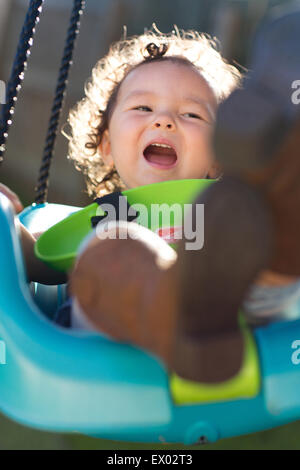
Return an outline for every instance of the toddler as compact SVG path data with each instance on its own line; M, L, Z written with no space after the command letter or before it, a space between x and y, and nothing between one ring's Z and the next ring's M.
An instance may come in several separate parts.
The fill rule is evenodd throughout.
M71 127L69 156L86 177L89 194L98 197L110 192L168 180L195 178L217 178L221 172L214 158L212 138L217 107L240 83L241 76L238 70L223 59L212 40L195 32L181 32L177 30L167 35L154 31L113 44L107 55L97 63L86 86L86 97L70 112L69 122ZM179 250L178 261L175 252L155 234L133 223L116 223L118 234L126 234L128 238L111 240L109 230L99 239L95 234L85 241L70 277L71 301L58 312L57 322L75 328L99 329L117 339L130 342L154 352L172 367L178 318L186 305L182 293L197 274L188 265L184 268L185 256L182 242ZM249 293L244 305L245 313L255 320L270 315L280 316L287 303L299 297L300 290L298 279L262 271ZM215 320L217 330L228 329L230 333L223 345L226 350L230 344L234 353L220 372L199 367L197 380L209 382L223 381L235 374L241 365L243 342L237 327L237 308ZM211 315L199 309L199 315ZM202 357L207 352L203 346Z
M217 49L215 41L207 36L194 31L184 32L177 29L166 36L156 30L115 43L104 58L97 63L86 86L86 97L70 112L69 119L71 130L69 149L69 157L75 161L76 167L86 175L89 195L100 196L110 192L163 181L193 178L217 178L220 172L213 155L211 140L217 107L239 83L241 77L238 70L223 59ZM79 301L74 302L72 322L68 303L58 314L57 322L65 326L89 327L80 314ZM126 272L128 262L124 260Z
M86 88L86 96L71 113L69 121L72 129L70 140L70 156L86 175L90 194L102 195L109 191L132 188L161 181L190 178L217 178L221 173L214 159L211 142L217 107L240 83L241 76L236 68L226 63L208 37L194 32L181 32L177 30L168 35L152 32L116 43L94 69ZM179 306L182 302L181 290L184 282L188 285L193 272L179 268L174 253L154 234L149 234L145 242L145 230L133 224L117 224L120 232L136 239L110 240L109 231L100 240L95 236L86 241L71 277L71 288L74 298L72 320L67 309L67 323L79 328L98 328L117 339L131 342L154 352L172 365L174 331ZM269 271L262 271L250 289L243 306L249 321L259 323L284 316L287 306L300 297L300 284L296 278L277 274ZM216 318L217 329L227 328L237 332L230 335L224 346L233 345L235 359L220 371L206 371L199 380L214 382L227 379L241 365L242 339L237 327L237 307L229 317L224 313L222 319ZM185 280L180 279L180 270L185 272ZM179 256L184 259L184 251L181 246Z

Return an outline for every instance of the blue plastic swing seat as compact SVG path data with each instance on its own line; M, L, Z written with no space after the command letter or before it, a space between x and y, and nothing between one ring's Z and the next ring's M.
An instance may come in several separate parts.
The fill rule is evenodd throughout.
M5 364L0 364L0 411L24 425L45 430L61 432L78 432L104 438L140 442L182 442L186 444L197 443L200 438L212 443L218 439L259 431L281 425L300 418L300 369L295 341L300 339L300 320L277 323L253 331L259 354L261 377L261 390L255 398L205 404L174 405L169 388L169 379L166 369L156 358L137 348L109 340L96 333L76 332L58 327L47 318L48 313L39 308L26 281L18 230L10 204L4 196L0 195L0 230L1 252L0 287L0 344L5 345ZM78 209L77 208L52 204L28 207L19 218L33 231L42 230ZM44 286L44 295L49 288L48 303L53 303L53 292L58 287Z

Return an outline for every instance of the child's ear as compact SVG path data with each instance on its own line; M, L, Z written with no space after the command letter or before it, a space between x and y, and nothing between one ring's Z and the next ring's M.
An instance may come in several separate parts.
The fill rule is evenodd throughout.
M101 141L98 147L98 152L100 153L103 160L106 165L110 167L114 165L113 159L111 153L111 145L109 133L108 129L106 129L103 134L101 140Z
M221 176L221 167L218 162L214 162L211 166L208 172L208 174L209 178L214 179L215 179Z

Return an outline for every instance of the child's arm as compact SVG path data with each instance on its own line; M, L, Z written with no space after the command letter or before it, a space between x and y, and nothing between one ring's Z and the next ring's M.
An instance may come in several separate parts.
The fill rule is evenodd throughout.
M20 224L22 247L25 260L27 275L28 280L38 282L45 284L59 284L67 282L67 274L59 272L49 267L37 258L34 253L34 245L36 240L30 232L21 224Z
M22 211L24 207L23 206L20 200L17 195L6 186L4 184L0 183L0 193L4 194L10 201L12 204L16 213L18 213Z
M28 281L33 281L45 284L59 284L67 282L67 275L52 269L39 260L34 253L34 244L36 240L32 234L20 222L21 239L23 252L25 260ZM17 214L23 210L23 206L17 195L6 186L0 183L0 192L4 194L11 202Z

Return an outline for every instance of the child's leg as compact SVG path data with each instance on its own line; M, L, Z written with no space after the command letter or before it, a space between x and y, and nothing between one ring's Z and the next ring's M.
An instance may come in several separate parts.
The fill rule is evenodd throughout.
M240 368L243 356L243 339L238 326L238 310L249 284L255 279L259 271L265 266L268 254L269 232L269 221L259 197L246 186L226 180L207 190L195 203L205 203L205 234L204 249L196 251L185 250L185 240L181 240L177 263L173 250L155 234L133 223L125 223L120 232L129 234L127 239L110 239L107 232L107 239L92 238L78 259L70 278L70 289L80 309L80 322L84 313L87 323L118 340L135 344L156 354L182 377L210 383L222 381L232 377ZM197 208L194 203L190 218Z
M235 91L220 107L217 116L215 143L217 158L224 168L225 177L219 184L209 189L197 202L205 202L205 248L194 256L186 255L178 258L183 263L183 279L187 279L187 273L191 270L198 275L191 289L187 284L183 291L183 299L190 302L188 310L178 309L181 314L178 326L175 368L179 374L201 381L215 381L222 377L229 378L242 361L242 348L237 329L236 313L248 288L261 269L268 269L285 275L300 276L300 252L299 248L300 232L300 160L299 156L300 136L300 123L299 112L291 98L293 80L300 74L298 43L300 39L300 10L275 20L266 27L257 39L252 72L243 89ZM234 341L222 339L227 326L229 331L236 332ZM204 353L203 332L211 339ZM197 285L205 285L205 289L195 295ZM206 358L196 366L196 356ZM202 315L197 315L196 298ZM207 311L207 325L202 317Z
M300 297L300 278L288 282L280 275L281 279L271 283L264 282L259 284L255 283L249 290L243 304L243 310L248 322L252 325L257 325L269 323L271 321L278 320L291 319L290 316L292 312L292 319L295 319L295 309Z
M50 285L66 283L67 279L67 275L65 273L59 272L51 268L41 261L35 256L34 249L34 245L36 241L35 237L29 232L23 224L19 223L20 228L21 238L23 253L25 261L27 276L29 282L37 282Z

